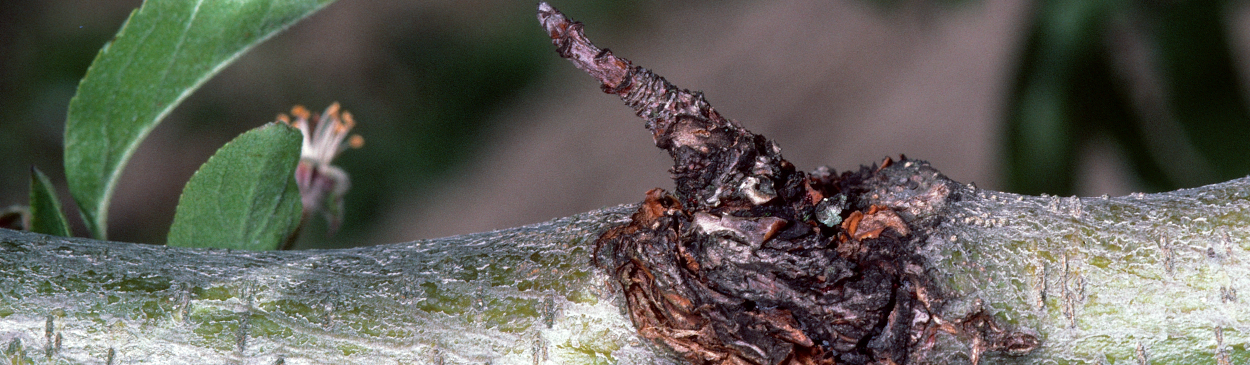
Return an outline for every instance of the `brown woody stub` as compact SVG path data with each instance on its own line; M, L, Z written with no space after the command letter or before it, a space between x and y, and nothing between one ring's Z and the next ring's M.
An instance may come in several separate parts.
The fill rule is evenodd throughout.
M678 88L651 72L594 46L583 36L582 27L543 2L538 17L561 55L599 80L605 92L617 94L644 119L657 144L674 158L675 194L657 188L650 191L629 224L606 231L597 242L595 262L609 271L622 290L630 316L640 334L695 364L904 364L922 358L936 335L954 335L968 342L974 363L987 351L1026 354L1038 345L1036 337L1003 329L981 310L958 320L941 317L943 291L930 281L924 259L916 254L958 186L922 161L903 159L838 175L825 167L807 175L782 158L778 145L717 114L701 94Z

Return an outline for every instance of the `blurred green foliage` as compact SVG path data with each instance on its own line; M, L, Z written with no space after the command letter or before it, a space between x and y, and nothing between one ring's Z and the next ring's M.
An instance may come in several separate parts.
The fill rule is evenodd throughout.
M1082 144L1092 139L1110 137L1121 146L1139 180L1147 190L1162 191L1222 181L1250 174L1250 159L1243 157L1250 148L1250 117L1242 79L1233 56L1230 21L1240 2L1224 1L1074 0L1037 1L1024 51L1021 56L1007 116L1007 168L1010 190L1017 193L1066 195L1074 193L1074 173Z

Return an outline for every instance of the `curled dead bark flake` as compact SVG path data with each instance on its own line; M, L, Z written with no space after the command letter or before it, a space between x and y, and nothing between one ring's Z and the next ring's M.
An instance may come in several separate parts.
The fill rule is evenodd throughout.
M657 145L674 158L675 195L656 188L650 191L629 224L610 229L598 239L594 262L607 268L621 286L631 319L641 335L670 349L689 362L699 364L905 364L923 357L934 336L944 333L966 339L974 364L985 352L1027 353L1037 346L1036 336L1005 329L981 311L965 318L946 320L941 317L942 292L928 277L923 258L916 253L955 191L955 184L922 161L886 159L881 165L839 175L824 167L807 175L782 158L780 148L768 139L752 133L716 112L700 93L680 89L655 74L592 44L584 35L582 23L573 22L544 2L539 5L538 17L561 56L597 79L605 92L619 95L645 122Z

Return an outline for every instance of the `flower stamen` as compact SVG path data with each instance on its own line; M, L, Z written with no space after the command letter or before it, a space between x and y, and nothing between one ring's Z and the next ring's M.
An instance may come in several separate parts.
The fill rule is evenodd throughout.
M364 139L358 135L348 135L355 125L351 112L341 111L340 103L334 102L320 114L314 114L300 104L295 106L290 110L291 116L279 114L276 119L298 129L303 136L300 162L295 174L296 181L300 191L304 208L304 219L315 212L322 212L328 222L331 232L335 231L342 219L343 207L343 197L350 186L350 179L343 170L331 164L336 157L345 150L363 147Z

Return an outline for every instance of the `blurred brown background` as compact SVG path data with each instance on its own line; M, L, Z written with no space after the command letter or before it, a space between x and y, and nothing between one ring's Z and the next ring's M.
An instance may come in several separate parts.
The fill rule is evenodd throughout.
M296 248L329 247L396 242L517 226L640 199L652 187L670 187L667 155L654 147L640 120L614 96L602 94L594 81L558 57L534 18L534 2L503 0L416 2L341 0L241 57L178 107L143 143L124 173L111 207L110 240L163 243L183 183L222 144L299 103L317 111L336 100L355 115L366 147L346 152L335 163L352 175L354 188L347 196L347 216L340 234L326 238L313 226ZM1036 29L1058 5L1035 1L848 1L722 1L664 2L569 1L552 4L586 26L590 39L686 88L702 90L722 114L780 143L786 157L807 171L823 164L842 171L900 154L929 161L953 179L990 189L1058 194L1118 195L1205 183L1246 174L1235 167L1194 167L1191 180L1154 178L1139 156L1170 156L1137 149L1115 129L1071 124L1056 150L1070 151L1058 174L1020 170L1006 157L1020 144L1013 131L1030 128L1016 116L1033 58L1048 55ZM139 1L6 1L0 11L0 206L26 203L29 165L40 167L59 187L71 221L80 220L66 189L60 160L65 109L78 81L101 45L111 37ZM1237 70L1250 70L1250 13L1241 2L1229 2L1216 14ZM1204 149L1191 147L1189 163L1201 165ZM1058 179L1051 189L1018 181ZM1122 79L1135 80L1132 67L1120 65ZM1248 81L1231 73L1225 76L1240 88ZM1126 39L1137 39L1130 19ZM1147 3L1142 20L1157 10Z

